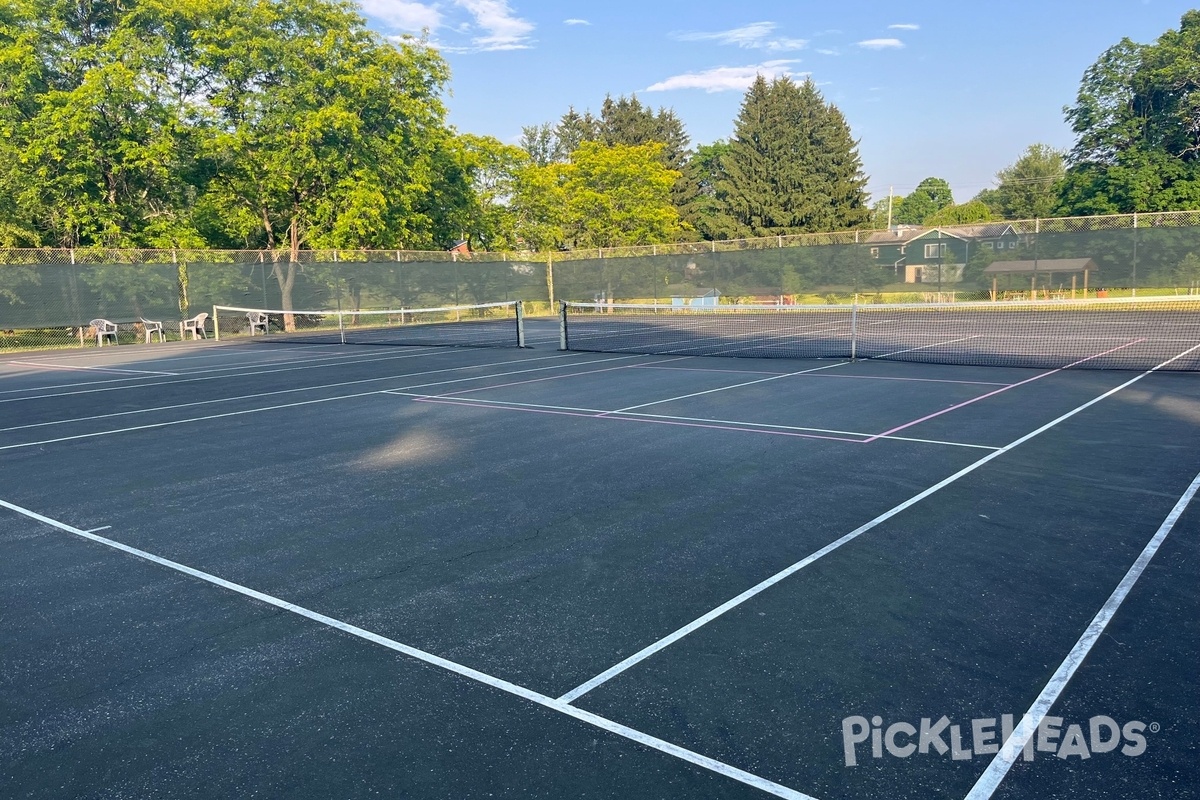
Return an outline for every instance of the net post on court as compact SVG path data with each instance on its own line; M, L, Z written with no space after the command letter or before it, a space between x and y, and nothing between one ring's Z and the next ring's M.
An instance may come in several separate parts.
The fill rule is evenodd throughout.
M569 350L568 331L568 301L560 301L559 318L559 351L565 351Z
M214 341L220 341L220 327L219 318L217 312L218 306L214 304L212 315L214 330Z

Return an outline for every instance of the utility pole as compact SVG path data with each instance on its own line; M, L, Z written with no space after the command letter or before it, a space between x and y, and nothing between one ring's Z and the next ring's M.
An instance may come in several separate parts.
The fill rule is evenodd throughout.
M892 226L893 198L893 186L889 186L888 209L887 228L890 230Z

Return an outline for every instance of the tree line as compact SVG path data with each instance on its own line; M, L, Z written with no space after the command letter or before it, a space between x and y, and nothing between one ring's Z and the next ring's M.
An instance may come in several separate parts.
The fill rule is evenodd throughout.
M948 224L1003 219L1199 208L1200 11L1192 11L1151 45L1121 40L1085 72L1074 104L1064 109L1077 141L1068 153L1034 144L997 176L997 186L956 204L946 181L930 177L905 196L870 202L857 143L843 114L808 81L757 78L745 93L730 139L693 146L683 123L670 108L649 109L635 96L606 99L596 115L569 108L558 121L527 126L518 144L456 131L448 124L444 98L450 70L438 51L421 39L388 40L369 30L354 4L337 0L216 0L181 4L166 0L10 0L0 12L0 247L85 247L266 249L286 256L301 249L443 249L465 238L475 249L504 250L603 247L859 229L899 223ZM281 286L295 275L282 265L275 272Z

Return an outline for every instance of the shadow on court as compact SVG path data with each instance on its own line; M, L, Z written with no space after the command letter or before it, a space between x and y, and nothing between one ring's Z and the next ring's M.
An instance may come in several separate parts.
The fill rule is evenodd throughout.
M239 344L59 359L21 359L0 369L0 546L2 794L20 797L135 796L573 796L897 798L966 797L993 759L992 753L873 755L870 740L856 745L857 765L847 766L843 723L850 716L913 724L944 717L960 726L1028 711L1200 471L1200 383L1193 374L966 367L868 361L710 358L557 352L535 325L533 350L297 347ZM1137 757L1114 752L1018 761L990 796L1004 797L1200 796L1188 756L1196 751L1196 514L1186 510L1050 709L1066 726L1100 716L1159 725Z

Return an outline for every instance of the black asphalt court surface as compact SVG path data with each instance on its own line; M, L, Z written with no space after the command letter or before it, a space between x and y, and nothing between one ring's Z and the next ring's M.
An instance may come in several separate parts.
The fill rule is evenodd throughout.
M478 797L899 799L904 798L1200 798L1200 499L1200 372L955 366L889 361L560 352L553 323L530 320L525 348L367 347L238 340L7 354L0 362L0 798Z

